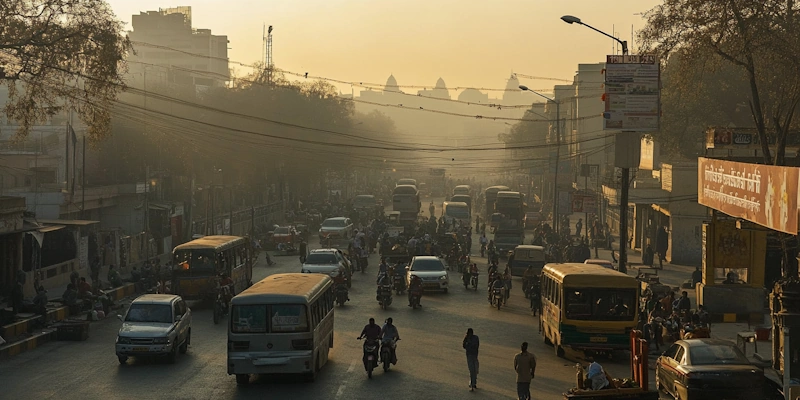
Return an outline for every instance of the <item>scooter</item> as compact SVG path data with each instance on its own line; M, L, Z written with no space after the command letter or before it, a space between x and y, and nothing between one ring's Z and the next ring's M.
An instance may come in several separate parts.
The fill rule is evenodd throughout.
M386 310L390 304L391 306L392 300L392 285L383 285L379 286L378 295L378 302L382 309Z
M393 283L394 289L397 295L402 295L405 291L405 281L403 277L403 276L396 272L393 276Z
M476 271L472 272L471 271L470 284L473 289L477 291L478 283L478 277L479 273Z
M420 302L422 294L422 290L420 289L415 289L411 291L410 292L410 303L413 309L418 309L416 308L421 307Z
M345 302L349 301L349 293L346 284L338 284L335 289L336 291L336 301L339 306L344 306Z
M389 370L391 364L396 364L395 350L396 350L396 339L389 339L384 341L383 341L380 352L381 356L381 361L383 364L384 373Z
M363 346L363 355L362 360L364 364L365 369L367 372L368 378L372 377L373 370L378 366L378 362L379 340L366 340ZM361 338L358 338L359 341Z

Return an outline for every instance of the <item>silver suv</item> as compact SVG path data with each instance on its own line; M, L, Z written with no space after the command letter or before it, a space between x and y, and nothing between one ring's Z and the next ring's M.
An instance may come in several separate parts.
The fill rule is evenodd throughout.
M348 262L344 257L341 251L337 249L315 249L310 252L302 266L301 273L320 273L335 277L341 271L346 280L347 288L351 287L351 275Z
M116 352L120 364L125 364L129 356L166 356L168 363L174 363L177 353L186 353L191 340L191 311L180 296L163 294L147 294L134 299L124 316L118 315L123 324L119 331L116 343Z

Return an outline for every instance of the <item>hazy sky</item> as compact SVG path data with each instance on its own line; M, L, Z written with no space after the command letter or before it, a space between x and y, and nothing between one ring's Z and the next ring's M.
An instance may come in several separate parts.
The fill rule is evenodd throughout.
M130 25L131 15L144 11L177 6L192 6L193 27L211 29L214 34L228 34L230 60L248 63L259 61L262 56L262 24L273 25L273 54L276 66L286 70L350 81L384 83L389 74L394 74L400 85L433 85L441 76L449 87L459 86L501 88L511 72L537 76L571 79L579 63L602 62L612 49L612 40L581 26L566 24L559 19L564 14L579 16L584 22L609 33L614 29L619 37L627 41L635 54L638 44L631 45L631 28L640 29L645 22L638 14L662 2L657 0L494 0L187 0L172 4L154 0L109 0L118 18ZM534 88L551 88L554 82L521 79L522 83Z

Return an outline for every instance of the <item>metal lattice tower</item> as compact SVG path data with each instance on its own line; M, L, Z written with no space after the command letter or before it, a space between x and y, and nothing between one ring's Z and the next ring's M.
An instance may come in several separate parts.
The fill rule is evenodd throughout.
M263 55L264 67L267 71L268 77L268 82L271 82L272 70L273 64L272 41L272 32L273 28L271 25L267 28L264 24L264 30L262 34L262 38L264 43L264 51Z

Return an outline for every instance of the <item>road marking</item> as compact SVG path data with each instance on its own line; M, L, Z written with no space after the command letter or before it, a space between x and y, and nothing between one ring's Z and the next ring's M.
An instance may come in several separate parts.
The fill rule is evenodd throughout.
M346 386L346 381L340 385L338 389L335 397L336 399L340 398L344 395L344 391L347 385ZM348 368L346 373L347 373L349 379L350 374L354 371L358 362L358 360L353 360Z

